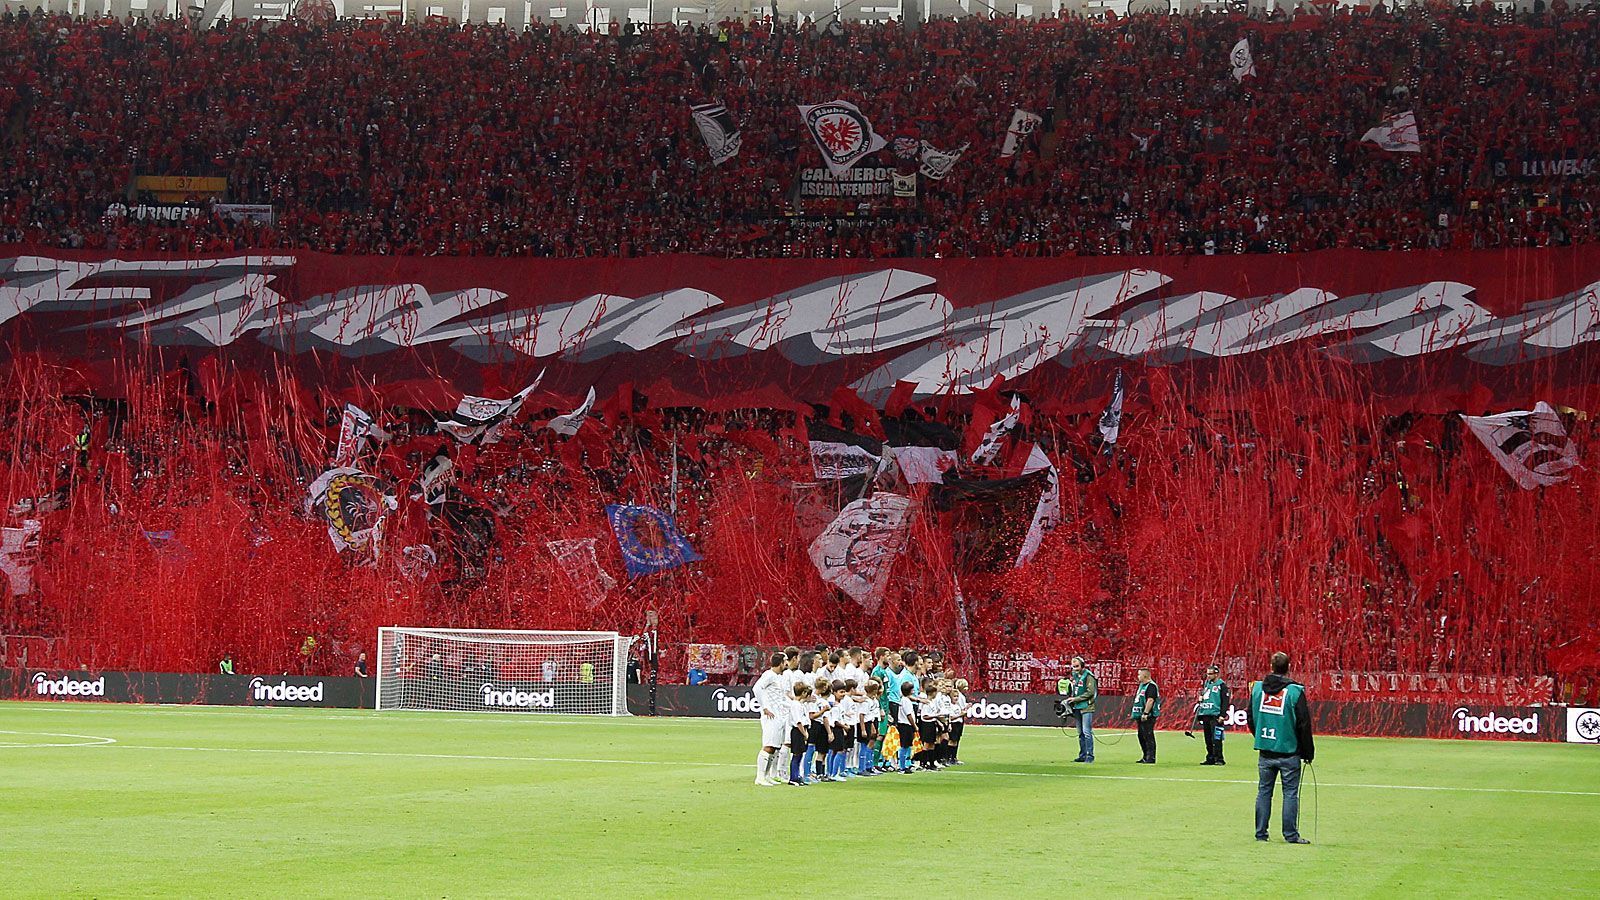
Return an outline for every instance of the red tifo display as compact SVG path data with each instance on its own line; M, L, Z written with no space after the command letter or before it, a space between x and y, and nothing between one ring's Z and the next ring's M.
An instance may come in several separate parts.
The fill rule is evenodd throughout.
M7 634L37 634L29 664L202 671L230 652L245 671L343 671L380 625L637 629L655 608L665 643L897 643L945 648L973 676L988 655L1013 651L1197 665L1210 658L1229 598L1236 598L1220 655L1289 648L1307 670L1574 679L1596 670L1595 474L1581 463L1547 486L1522 490L1459 418L1549 404L1581 457L1594 435L1600 252L1576 249L1434 254L1324 253L1277 257L849 262L719 261L696 258L578 261L332 257L301 253L158 259L0 255L6 413L3 481L12 524L41 523L30 590L7 596L0 624ZM873 481L873 497L906 497L860 520L895 533L872 557L829 561L816 540ZM464 395L503 404L531 385L488 442L457 420ZM1052 484L1059 495L1052 528L1030 536ZM355 421L361 440L340 442L345 403L371 415ZM1105 430L1119 371L1123 418ZM608 513L648 505L669 515ZM342 461L358 475L324 477Z

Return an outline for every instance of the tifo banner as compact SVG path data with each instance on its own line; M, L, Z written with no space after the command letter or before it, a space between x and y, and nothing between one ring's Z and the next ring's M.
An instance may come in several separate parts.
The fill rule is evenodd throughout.
M973 393L1000 378L1024 388L1052 386L1062 402L1088 404L1099 389L1069 375L1072 370L1134 361L1184 377L1204 377L1223 360L1269 364L1296 350L1382 372L1369 389L1414 399L1411 408L1438 413L1460 407L1460 394L1480 384L1498 398L1525 403L1536 387L1594 384L1585 349L1600 337L1600 247L1480 252L1389 253L1332 251L1295 255L975 260L720 260L692 257L604 260L337 257L307 253L141 258L74 253L0 255L0 354L45 354L54 362L103 358L111 348L170 347L194 361L213 349L241 365L262 365L269 354L338 385L403 384L420 396L444 379L451 401L484 388L484 363L549 369L545 387L578 400L591 385L604 398L626 380L659 405L689 404L722 409L763 389L768 404L823 399L843 384L879 405L902 383L914 398ZM114 366L81 366L85 387L106 395L126 388Z

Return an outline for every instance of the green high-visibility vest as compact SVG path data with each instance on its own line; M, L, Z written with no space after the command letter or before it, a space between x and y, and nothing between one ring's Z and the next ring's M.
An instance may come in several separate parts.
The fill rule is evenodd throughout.
M1161 701L1157 684L1153 680L1144 684L1139 685L1133 699L1131 715L1136 720L1144 716L1144 703L1151 693L1155 694L1148 718L1154 720L1159 716L1161 708Z
M1221 707L1221 695L1224 682L1220 679L1205 681L1200 691L1198 704L1196 708L1196 716L1214 716L1221 715L1223 711Z
M1296 706L1303 695L1303 689L1300 685L1291 683L1278 695L1265 695L1261 682L1253 682L1251 686L1251 706L1255 720L1254 748L1286 755L1298 753L1296 730Z
M1087 695L1085 699L1075 701L1070 704L1073 710L1081 712L1094 712L1096 708L1097 688L1097 678L1086 669L1082 673L1072 674L1071 679L1071 696Z

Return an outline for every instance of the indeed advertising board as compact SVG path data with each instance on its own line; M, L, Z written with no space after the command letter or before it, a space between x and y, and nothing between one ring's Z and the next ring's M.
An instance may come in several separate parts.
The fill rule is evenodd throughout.
M0 671L0 699L60 701L93 701L108 702L372 708L373 692L370 680L344 677L257 676L208 674L8 669Z

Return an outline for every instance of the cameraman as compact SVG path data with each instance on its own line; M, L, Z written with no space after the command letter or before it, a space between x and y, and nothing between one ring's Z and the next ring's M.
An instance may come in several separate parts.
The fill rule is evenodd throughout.
M1283 787L1282 828L1285 841L1292 844L1310 844L1299 834L1297 824L1302 763L1312 763L1315 754L1309 709L1303 686L1289 679L1290 659L1287 653L1277 652L1271 658L1271 673L1260 682L1252 683L1248 717L1258 756L1259 781L1256 808L1256 840L1267 841L1275 781L1281 779Z
M1080 656L1074 656L1071 661L1072 673L1066 681L1066 706L1077 719L1080 752L1074 763L1094 763L1094 744L1092 724L1098 690L1098 684L1095 675L1087 669L1084 659Z

